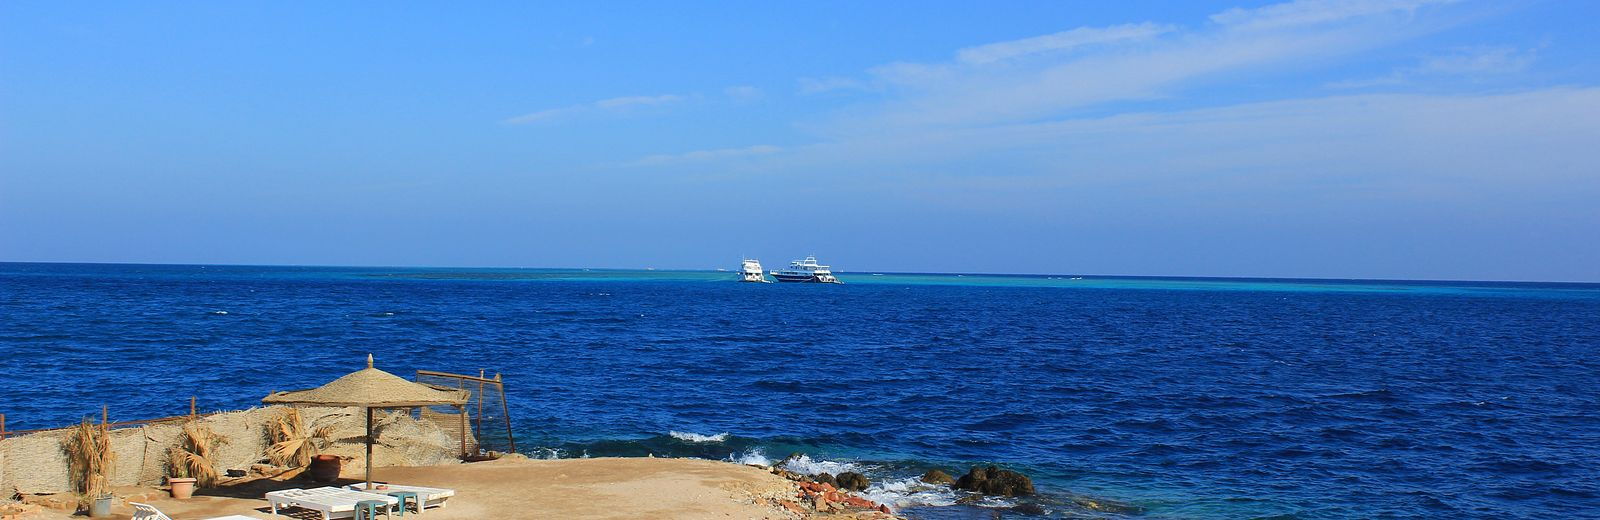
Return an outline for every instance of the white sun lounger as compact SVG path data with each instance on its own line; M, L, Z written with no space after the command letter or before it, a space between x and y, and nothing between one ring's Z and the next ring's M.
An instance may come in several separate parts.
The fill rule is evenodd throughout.
M450 489L400 485L374 482L374 485L382 484L389 487L383 490L365 490L366 483L352 484L346 487L351 490L382 494L394 491L416 492L424 507L446 507L448 499L454 496L455 491Z
M132 520L172 520L171 518L153 506L146 504L130 502L135 511ZM205 520L260 520L255 518L241 515L231 515L227 516L210 518Z
M357 502L369 500L380 500L392 506L398 504L398 499L387 495L363 492L334 487L322 487L310 489L290 489L266 493L265 497L272 509L272 514L276 516L280 507L298 507L320 512L324 520L331 520L335 518L354 517Z

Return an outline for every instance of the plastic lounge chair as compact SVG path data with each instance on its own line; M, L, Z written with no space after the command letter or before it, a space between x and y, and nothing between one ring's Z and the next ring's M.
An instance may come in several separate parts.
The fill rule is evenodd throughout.
M374 482L374 485L383 484L387 489L365 490L365 483L351 484L347 488L356 491L381 494L400 491L417 493L419 501L424 509L428 507L445 507L449 498L454 497L455 491L451 489L401 485Z
M152 505L139 503L129 502L135 511L132 520L173 520ZM229 515L229 516L209 518L205 520L260 520L255 518L241 515Z
M381 501L392 506L398 503L398 499L387 495L358 491L334 487L323 487L310 489L289 489L266 493L265 497L272 509L272 515L277 516L279 507L298 507L319 512L324 520L354 517L357 504L363 501Z

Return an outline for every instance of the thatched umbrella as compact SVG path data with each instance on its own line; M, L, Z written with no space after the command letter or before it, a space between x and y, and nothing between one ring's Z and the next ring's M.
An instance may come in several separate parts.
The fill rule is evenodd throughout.
M366 368L346 375L317 388L293 391L275 392L261 400L267 404L306 405L325 407L363 407L366 413L366 482L368 490L372 488L371 473L373 453L373 408L411 408L440 405L456 406L464 411L464 406L470 399L470 391L439 389L410 381L373 367L373 358L369 353Z

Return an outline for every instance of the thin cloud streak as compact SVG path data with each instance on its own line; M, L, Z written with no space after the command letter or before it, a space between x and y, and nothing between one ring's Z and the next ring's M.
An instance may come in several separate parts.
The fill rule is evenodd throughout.
M682 100L681 96L667 94L669 95L647 96L634 96L620 97L601 100L594 103L595 107L610 109L620 108L632 106L645 106L658 105L675 102Z
M642 166L723 159L773 154L782 151L781 147L770 145L754 145L749 147L700 150L677 154L661 154L647 156L627 164L633 166Z
M1496 75L1520 72L1528 68L1536 58L1536 51L1504 46L1463 49L1451 54L1427 58L1415 71L1422 74L1469 75Z
M580 111L585 107L581 106L568 107L543 110L506 119L502 122L513 125L525 124L554 119L565 114Z
M1336 22L1349 19L1376 15L1398 13L1409 16L1426 5L1453 3L1458 0L1298 0L1257 8L1234 8L1211 16L1210 21L1241 30L1273 30Z
M1451 77L1475 80L1521 73L1530 67L1537 58L1537 50L1505 46L1484 46L1457 49L1452 52L1423 58L1417 65L1398 69L1387 75L1374 78L1333 82L1327 88L1348 89L1402 85L1425 79L1434 79Z
M1042 53L1066 51L1085 46L1144 40L1175 30L1173 26L1148 23L1128 24L1102 28L1082 27L1047 35L982 45L959 50L955 58L962 63L979 65Z
M815 94L841 90L863 90L868 88L867 83L857 79L838 77L829 77L827 78L800 78L798 81L800 94Z
M503 124L519 125L552 120L566 116L598 111L611 112L618 112L633 107L655 106L679 102L685 99L682 95L665 94L652 96L627 96L604 99L589 103L542 110L501 120Z
M724 94L735 101L744 102L758 100L764 96L763 91L757 87L745 85L739 85L737 86L731 86L724 89Z

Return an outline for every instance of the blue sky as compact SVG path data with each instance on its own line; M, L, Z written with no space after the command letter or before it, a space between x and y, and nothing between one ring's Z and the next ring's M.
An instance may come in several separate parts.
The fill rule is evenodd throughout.
M1600 3L1577 1L1304 0L1289 2L806 3L774 6L739 3L526 5L522 4L0 2L0 260L277 264L734 268L742 254L776 264L811 253L843 270L1600 281L1600 35Z

